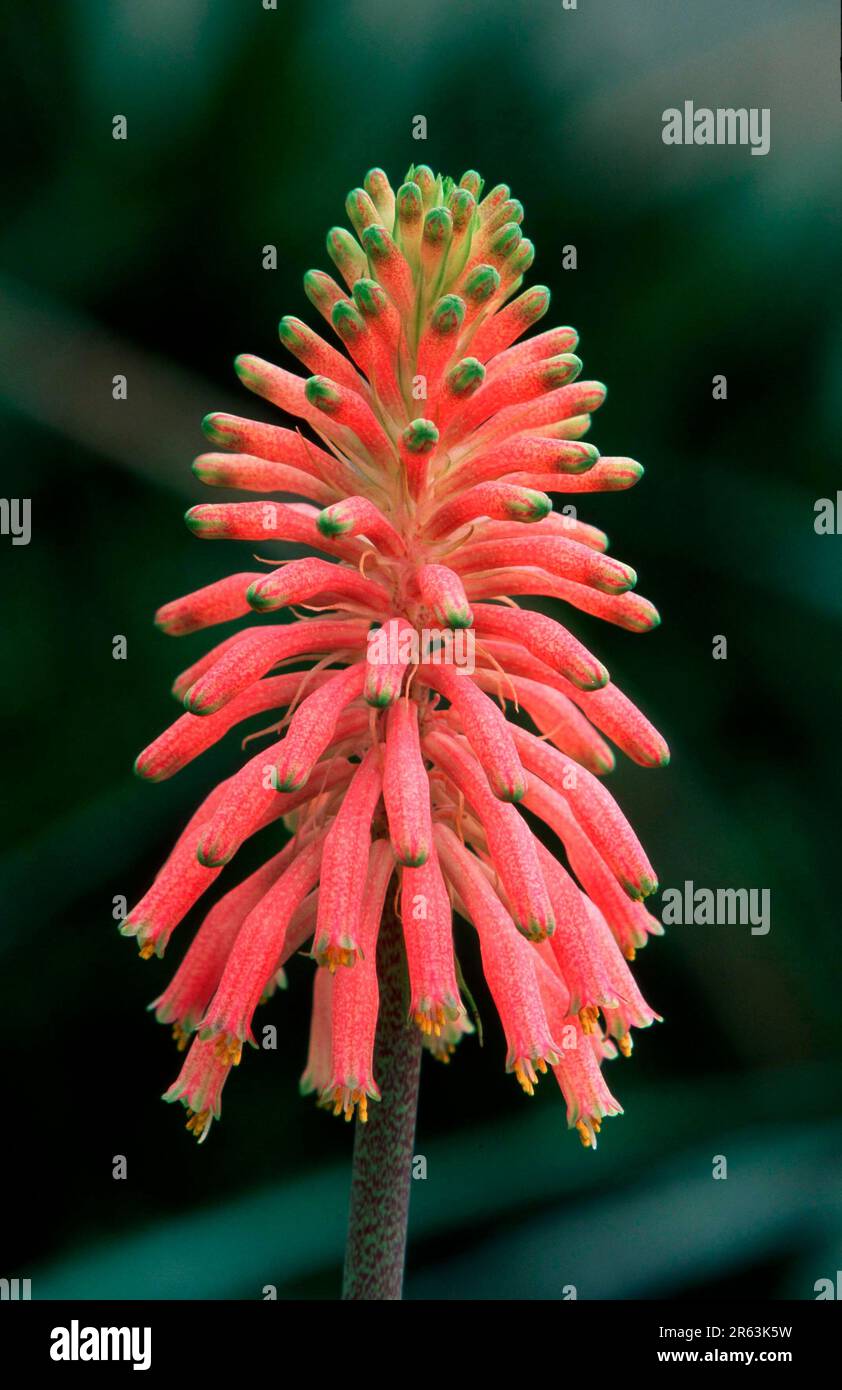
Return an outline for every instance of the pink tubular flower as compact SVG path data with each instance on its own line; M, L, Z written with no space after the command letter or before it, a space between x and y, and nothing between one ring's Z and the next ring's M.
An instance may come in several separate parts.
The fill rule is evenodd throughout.
M275 832L264 866L216 898L155 1009L187 1052L181 1074L165 1096L189 1107L189 1127L202 1139L219 1111L221 1090L288 958L309 941L315 971L312 1029L302 1088L348 1119L381 1098L373 1059L379 1004L377 942L383 912L400 915L408 974L408 1024L443 1061L472 1027L462 1000L451 925L454 908L476 928L483 971L507 1041L507 1065L530 1095L541 1073L552 1068L584 1145L593 1145L603 1117L620 1111L601 1073L604 1060L631 1050L629 1030L655 1021L626 964L659 926L642 903L658 882L635 833L599 779L615 764L611 743L642 766L663 766L669 757L664 740L560 619L521 607L509 595L542 595L636 633L659 623L654 606L634 593L635 570L607 554L606 535L575 515L553 513L551 495L621 490L636 483L643 470L630 458L603 458L583 437L606 393L600 382L581 381L576 332L565 327L523 337L549 307L548 289L520 289L534 252L521 230L522 209L502 184L482 198L482 179L470 171L457 183L419 166L395 194L382 170L372 170L345 203L354 234L334 228L327 244L341 281L317 270L305 276L306 294L337 337L336 346L296 318L283 318L279 334L304 374L246 355L235 362L243 384L296 421L290 428L214 413L204 423L212 449L193 465L202 483L242 489L251 499L191 507L187 525L200 538L239 540L258 548L244 568L158 610L157 625L173 637L223 624L222 640L178 677L173 690L186 711L137 758L136 771L148 781L167 779L252 716L267 716L246 761L200 805L147 893L122 924L146 956L163 954L171 935L247 839L281 819L293 838L279 852ZM317 554L292 560L264 559L271 541L305 544ZM250 615L252 624L225 636L224 625ZM292 621L272 616L294 604Z

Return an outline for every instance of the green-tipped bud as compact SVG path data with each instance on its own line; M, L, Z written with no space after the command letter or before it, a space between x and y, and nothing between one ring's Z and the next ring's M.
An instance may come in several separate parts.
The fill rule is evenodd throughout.
M420 223L423 216L423 199L420 187L414 182L403 183L396 194L396 212L399 225L403 228L407 228L416 223Z
M325 317L329 317L331 307L335 300L339 291L335 281L323 271L315 270L309 270L303 277L304 290L308 298L315 308Z
M466 309L464 301L458 296L454 294L448 294L439 299L432 311L430 321L430 326L433 332L443 335L458 332L464 320Z
M340 300L334 305L331 315L331 323L338 334L346 344L351 344L357 341L366 331L364 320L354 306L346 300Z
M518 199L510 199L501 209L501 213L504 213L507 221L513 222L518 224L522 223L525 213L523 205Z
M538 285L532 287L521 296L517 302L518 315L526 325L531 325L538 321L548 310L552 293L547 286Z
M309 403L329 414L333 413L338 407L340 403L340 396L333 382L323 376L317 375L309 378L305 384L305 395Z
M494 295L499 288L501 282L499 273L492 265L480 264L471 271L464 288L464 297L474 305L481 305Z
M373 202L377 205L388 200L392 192L390 183L387 175L381 168L375 167L368 171L363 182L366 191Z
M380 222L380 217L374 204L365 189L355 188L347 196L345 206L349 219L358 235L368 226Z
M410 423L404 430L402 434L402 441L408 452L421 455L429 453L435 448L439 440L439 431L437 427L432 421L422 418L418 418Z
M510 187L505 184L500 184L493 187L485 197L482 205L486 214L495 211L504 203L510 199L511 191Z
M484 185L484 181L480 174L474 170L468 170L462 176L459 182L459 187L470 192L476 201L479 201Z
M523 238L510 256L508 261L510 272L519 277L523 275L531 266L534 260L535 254L534 244L528 238Z
M468 397L482 385L486 375L485 368L476 358L466 357L456 364L447 375L446 381L449 392L455 396L462 398Z
M202 421L202 429L209 441L221 447L231 447L235 441L235 437L227 430L222 427L221 422L225 417L219 412L207 414Z
M521 230L517 223L509 222L502 226L492 239L491 244L491 253L499 260L509 259L519 247L523 238Z
M284 316L277 327L280 340L286 348L296 356L304 349L306 339L302 329L306 330L306 326L298 319L293 316Z
M337 268L345 279L351 283L365 271L365 258L357 242L345 228L334 227L328 233L326 240L327 251Z
M453 224L454 233L460 232L472 218L476 208L476 201L473 195L466 189L458 189L453 192L449 205Z
M413 180L420 189L425 206L429 206L435 194L436 188L436 179L431 168L421 164L414 169Z
M261 587L266 581L268 576L256 581L246 590L246 600L251 608L258 612L274 611L286 606L288 602L287 597L276 590L261 591Z
M207 485L212 485L216 483L219 476L218 470L211 461L212 456L208 455L204 455L196 458L191 465L191 469L194 475L198 480Z
M343 516L341 508L343 504L339 503L323 509L317 518L316 523L319 530L325 537L332 537L346 533L350 528L352 524L351 520Z
M264 374L257 366L253 357L247 354L239 354L234 361L234 368L240 380L251 389L258 392L264 379Z
M375 281L367 278L361 278L355 284L352 291L355 304L362 315L367 318L376 318L384 312L388 304L388 296L381 286Z
M188 528L194 535L205 537L224 534L225 524L218 514L214 514L214 510L208 506L200 505L189 508L183 517Z
M543 373L543 377L545 388L550 390L573 381L579 376L583 366L582 361L574 354L560 354L550 359L547 363Z
M365 252L374 263L385 260L392 252L393 244L385 228L381 226L369 226L363 233L361 239Z
M533 522L541 520L551 512L553 506L551 497L544 493L533 489L518 488L519 496L511 498L507 503L507 511L513 519L524 522Z
M446 209L441 207L437 207L430 210L426 216L423 229L423 238L425 245L429 248L440 248L449 240L452 229L452 220L450 212Z

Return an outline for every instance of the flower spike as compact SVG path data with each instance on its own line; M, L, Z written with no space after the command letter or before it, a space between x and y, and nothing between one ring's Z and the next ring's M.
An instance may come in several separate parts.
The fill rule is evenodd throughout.
M202 424L208 443L192 470L207 487L239 489L243 499L191 506L186 525L199 539L248 543L254 556L197 591L165 602L155 617L160 630L173 638L220 626L220 635L173 682L180 715L139 754L135 770L145 782L165 781L214 747L247 750L194 811L154 881L120 927L146 957L163 955L171 934L207 893L210 901L175 974L151 1007L186 1055L165 1099L186 1105L190 1132L203 1140L220 1112L222 1088L254 1033L257 1007L275 1005L287 961L306 952L313 975L311 1030L301 1089L336 1114L364 1122L388 1075L375 1050L379 1019L390 1018L377 968L381 921L386 913L390 948L405 954L408 1025L435 1059L447 1061L474 1029L462 1000L473 1003L454 949L454 910L477 929L482 969L506 1040L506 1066L530 1095L542 1073L552 1069L583 1144L594 1148L602 1120L622 1110L603 1077L605 1063L632 1050L631 1033L659 1018L637 988L629 963L660 925L644 906L658 878L638 837L604 784L618 753L649 769L667 764L667 743L578 636L596 618L634 635L654 631L660 619L629 565L612 556L605 531L554 498L623 491L644 472L630 457L605 457L586 437L606 386L583 378L578 336L572 327L535 328L549 308L550 290L522 284L534 254L521 203L504 182L487 189L474 169L457 181L418 164L398 183L374 166L345 199L345 223L329 231L326 248L337 274L308 270L304 291L326 327L285 315L278 328L292 371L246 353L234 362L241 383L281 413L273 424L215 411ZM264 860L243 878L228 866L247 840Z

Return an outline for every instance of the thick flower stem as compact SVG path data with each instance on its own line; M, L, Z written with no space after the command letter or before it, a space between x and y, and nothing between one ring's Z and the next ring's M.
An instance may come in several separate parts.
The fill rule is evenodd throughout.
M348 1230L342 1296L344 1300L400 1300L402 1290L421 1055L421 1032L407 1022L406 963L400 924L390 905L386 907L379 934L377 958L380 1000L373 1069L383 1098L370 1106L368 1123L356 1122Z

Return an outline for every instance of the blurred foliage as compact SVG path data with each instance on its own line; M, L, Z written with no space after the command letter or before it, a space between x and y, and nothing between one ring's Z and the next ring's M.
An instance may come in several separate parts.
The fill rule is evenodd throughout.
M837 494L840 415L838 18L816 0L582 2L577 12L544 0L516 12L502 0L396 6L383 0L265 11L258 0L78 0L13 8L5 18L6 213L0 233L0 288L7 333L0 384L6 496L32 497L33 539L27 548L2 541L5 770L1 888L7 1131L7 1275L33 1276L35 1296L256 1297L267 1282L289 1297L336 1296L352 1136L297 1095L309 1011L308 962L293 961L289 989L270 1005L280 1050L250 1057L226 1090L224 1122L198 1150L157 1097L175 1074L171 1042L143 1010L173 966L140 963L110 928L112 895L140 896L196 800L237 758L231 740L165 787L139 786L131 777L132 757L172 716L168 682L203 649L203 636L175 645L150 627L154 607L231 569L233 554L188 538L178 511L201 493L188 468L207 409L256 410L235 385L229 359L241 349L280 359L274 324L286 311L311 318L300 275L326 263L322 235L341 218L344 194L375 163L398 179L414 159L458 175L467 167L512 184L538 252L534 275L553 289L552 321L577 325L587 370L612 388L592 436L604 452L639 456L648 472L634 493L588 499L583 515L605 527L665 619L649 638L574 623L672 742L673 766L661 774L621 765L611 782L667 885L770 887L773 930L764 938L737 927L676 927L637 960L643 990L665 1018L608 1077L626 1108L591 1156L568 1133L552 1081L528 1104L503 1072L503 1050L467 932L459 948L487 1026L484 1049L469 1040L450 1069L425 1066L418 1144L430 1176L414 1188L410 1297L556 1297L569 1281L586 1297L811 1297L814 1280L839 1268L839 1195L838 885L841 539L813 533L814 499ZM663 147L660 112L691 98L698 104L770 106L772 150ZM111 401L111 376L128 373L129 401ZM728 1182L711 1182L713 1154L729 1157ZM426 144L410 139L413 114L428 116ZM111 140L113 114L127 115L129 140ZM279 245L278 271L260 268L265 244ZM127 1155L128 1181L112 1181L112 1155ZM713 635L728 636L728 661L711 660ZM127 635L129 660L111 660L114 634ZM714 374L727 375L728 401L711 399ZM563 271L560 248L573 243L579 269Z

